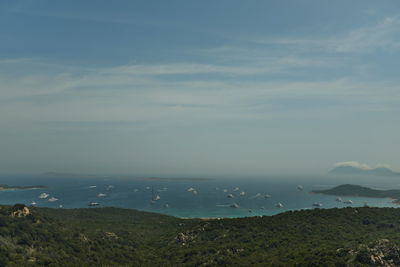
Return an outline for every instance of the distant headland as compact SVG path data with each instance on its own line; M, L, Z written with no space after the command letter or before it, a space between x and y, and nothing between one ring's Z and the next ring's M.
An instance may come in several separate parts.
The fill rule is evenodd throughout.
M38 189L43 189L48 187L42 185L26 186L12 186L4 184L0 184L0 191L11 190L21 190Z
M400 204L400 189L384 190L370 189L372 188L365 187L358 185L347 184L343 184L333 188L324 190L316 190L311 192L314 193L339 196L349 196L362 197L385 198L389 198L396 199L392 202L395 203Z
M205 181L214 180L211 178L170 178L152 177L146 177L144 178L140 178L140 180L153 181Z

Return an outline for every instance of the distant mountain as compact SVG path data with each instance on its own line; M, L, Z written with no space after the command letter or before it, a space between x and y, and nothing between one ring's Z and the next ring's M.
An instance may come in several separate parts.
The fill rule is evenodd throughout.
M343 165L342 166L338 166L333 169L329 172L330 174L347 175L364 175L385 176L400 176L400 173L392 171L391 169L383 167L381 167L370 169L364 169L353 166L349 166Z

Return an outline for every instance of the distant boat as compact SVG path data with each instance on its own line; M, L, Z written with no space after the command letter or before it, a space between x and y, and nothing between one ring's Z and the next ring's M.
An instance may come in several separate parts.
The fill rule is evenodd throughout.
M229 206L232 208L239 208L240 206L236 203L234 203Z
M147 190L149 190L151 188L148 186L144 188Z
M303 189L304 189L302 185L298 185L297 188L298 190L303 191Z
M98 186L95 185L91 185L93 186L89 186L88 188L96 188Z
M48 202L54 202L58 201L58 198L52 197L48 199Z
M342 202L342 199L339 197L337 197L336 200L338 202Z
M31 204L33 206L37 204L35 201L32 201Z
M100 197L104 197L107 195L103 193L99 193L97 196L97 197L102 198Z
M165 208L169 208L170 207L168 203L167 202L164 206Z
M195 191L196 190L192 187L190 187L190 188L186 190L189 192Z
M193 194L197 195L199 193L195 190L191 191L193 192Z
M106 190L110 191L111 190L115 187L113 185L109 185Z
M238 191L239 189L239 187L236 187L232 190L234 191Z
M263 196L265 197L263 198L271 198L271 195L267 194Z
M245 194L245 192L243 191L242 192L241 191L239 195L241 196L244 196Z
M320 203L313 203L312 206L317 207L322 207L322 204Z
M351 200L347 200L342 202L345 204L353 204L353 201Z
M45 199L50 196L48 195L50 194L45 193L43 193L39 195L39 198L41 199Z
M90 206L99 206L100 204L96 202L91 202L87 205Z
M229 194L228 193L227 198L234 198L234 195L233 194Z
M278 208L283 208L284 207L283 204L279 203L278 202L275 206Z
M227 189L223 189L224 194L225 193L229 191Z
M156 195L154 199L156 201L162 198L158 195Z
M63 208L63 205L61 204L60 203L59 208Z

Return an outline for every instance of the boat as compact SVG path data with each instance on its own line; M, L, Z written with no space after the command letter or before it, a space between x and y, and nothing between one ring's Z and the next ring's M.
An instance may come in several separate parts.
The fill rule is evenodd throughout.
M58 198L52 197L48 199L48 202L54 202L58 201Z
M349 205L353 204L353 201L352 200L347 200L342 202L345 204L351 204Z
M283 208L284 207L283 204L279 203L278 202L275 206L278 208Z
M199 193L195 190L194 189L193 194L197 195Z
M322 204L320 203L313 203L312 206L317 207L322 207Z
M339 197L337 197L336 200L338 202L342 202L342 199Z
M227 198L234 198L234 195L233 194L229 194L228 193Z
M99 206L100 204L96 202L91 202L87 205L90 206Z
M37 204L35 201L32 201L31 204L33 206Z
M265 199L270 198L271 198L271 195L267 194L263 196L265 197L263 198L267 198Z
M226 193L229 191L227 189L223 189L223 192Z
M50 196L48 195L50 194L45 193L43 193L39 195L39 198L41 199L45 199Z
M109 185L106 190L109 191L113 189L115 187L113 185Z
M89 186L88 188L96 188L98 186L95 185L91 185L93 186Z
M192 192L196 190L192 187L190 187L191 188L187 189L188 192Z
M229 206L232 208L239 208L240 206L236 203L234 203Z
M234 191L238 191L239 189L239 187L236 187L232 190Z
M297 188L298 190L303 191L303 189L304 189L302 185L298 185Z
M243 191L242 192L241 191L239 195L241 196L244 196L245 194L245 192Z
M156 195L154 199L156 201L162 198L158 195Z
M100 193L96 196L100 198L101 197L105 197L107 195L103 193Z

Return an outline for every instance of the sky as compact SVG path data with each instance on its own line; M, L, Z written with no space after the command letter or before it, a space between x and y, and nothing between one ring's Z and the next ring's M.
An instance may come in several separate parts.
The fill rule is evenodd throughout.
M106 1L2 0L0 4L0 173L41 173L50 171L75 173L165 176L210 177L325 174L338 162L354 162L371 166L387 166L400 171L400 87L400 0L346 0L273 0L208 0L198 1L182 0Z

